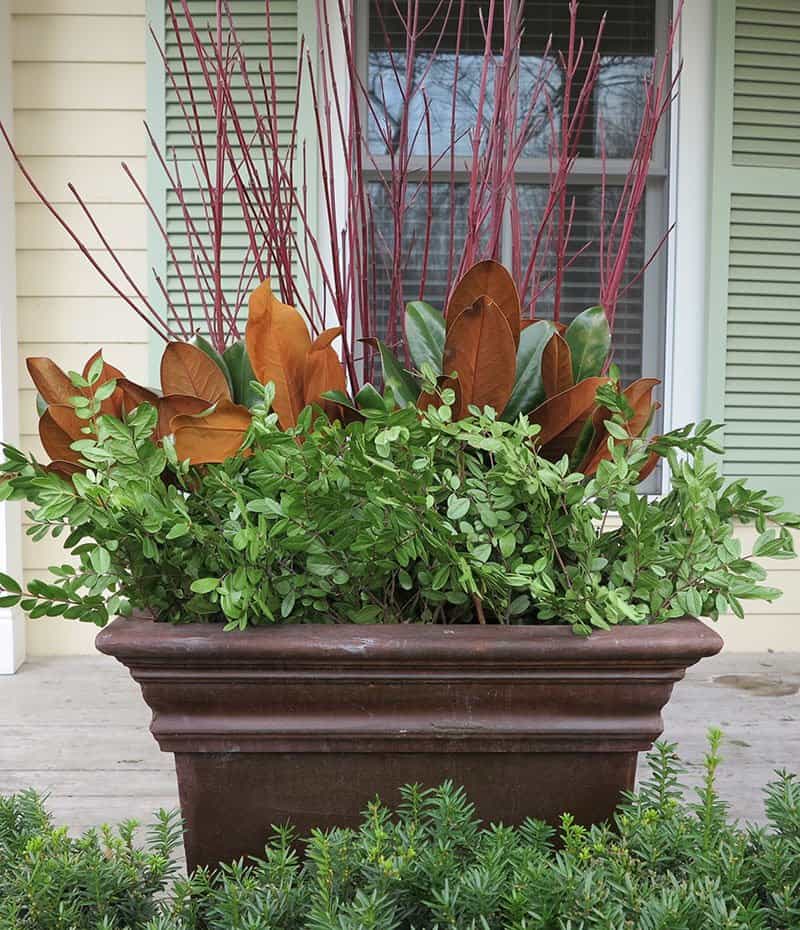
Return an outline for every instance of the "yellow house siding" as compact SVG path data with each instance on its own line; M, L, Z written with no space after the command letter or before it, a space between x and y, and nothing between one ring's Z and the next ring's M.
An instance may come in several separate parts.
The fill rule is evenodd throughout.
M146 214L119 163L124 160L145 183L145 53L146 27L144 0L13 0L12 5L12 45L15 135L17 147L41 186L109 269L111 264L65 185L71 180L96 215L106 235L141 285L146 281ZM106 346L105 356L133 377L145 380L148 372L148 329L107 287L18 175L15 186L20 384L20 426L24 448L40 453L33 389L23 363L27 355L49 355L65 368L78 369L99 346ZM28 621L28 655L91 651L95 629L75 622L44 620ZM45 572L48 566L62 559L60 547L54 540L32 545L27 539L22 552L26 579Z
M728 650L742 652L753 651L800 652L800 560L789 561L766 559L760 562L768 572L767 584L779 588L784 592L782 597L770 604L751 602L743 621L733 616L721 618L718 630L723 637ZM750 553L757 534L752 527L743 527L737 534L741 540L743 553ZM800 550L800 532L794 532L796 549Z

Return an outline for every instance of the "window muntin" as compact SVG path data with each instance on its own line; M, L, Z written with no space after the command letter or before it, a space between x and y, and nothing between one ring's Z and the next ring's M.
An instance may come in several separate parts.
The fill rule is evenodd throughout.
M605 146L606 224L610 223L636 140L643 109L643 80L667 34L666 0L583 0L579 10L579 34L590 47L603 14L607 10L599 77L582 134L580 153L571 177L569 196L575 196L575 217L560 317L565 322L596 301L599 278L599 247L595 240L600 218L602 153ZM449 251L450 224L464 230L466 185L455 183L451 208L450 155L435 163L435 156L448 149L451 139L452 89L457 59L459 68L454 167L463 179L472 153L468 132L478 116L476 74L480 72L484 43L479 11L488 7L486 0L466 0L459 56L454 55L458 3L451 5L450 20L425 85L430 105L430 149L434 157L431 252L424 297L433 304L442 306L453 261ZM568 35L568 4L563 0L527 0L525 28L517 70L521 103L542 74L542 54L552 33L551 57L546 64L546 96L541 96L541 113L516 169L521 208L528 213L523 244L532 241L549 177L551 133L558 130L559 99L563 93L563 76L555 52L565 47ZM665 296L665 264L662 255L629 287L618 305L615 326L615 359L626 382L644 375L659 375L663 369L663 339ZM397 122L401 98L395 68L403 81L405 35L400 16L406 5L392 0L362 0L361 13L362 69L378 119ZM628 280L644 266L667 227L666 182L666 133L662 130L628 262ZM415 297L421 266L414 247L427 216L428 196L411 188L414 205L406 217L406 284L408 296ZM367 173L375 237L389 243L392 233L385 196L375 170ZM381 172L389 164L389 153L372 115L366 107L367 142L371 158ZM420 75L428 65L428 52L441 34L441 20L420 40L416 68ZM545 262L536 310L537 317L552 316L553 293L546 285L547 267ZM413 150L414 161L424 178L428 170L428 133L418 133ZM430 17L448 6L436 0L421 0L419 18ZM497 2L493 47L502 45L502 10ZM423 114L423 99L417 94L419 113L410 112L412 134ZM387 294L377 287L374 300L388 316ZM556 118L546 119L546 98ZM504 244L504 260L509 261L510 245ZM486 97L491 104L491 84Z

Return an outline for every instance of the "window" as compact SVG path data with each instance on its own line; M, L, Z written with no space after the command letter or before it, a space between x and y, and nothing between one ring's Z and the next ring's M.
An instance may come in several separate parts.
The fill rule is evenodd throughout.
M606 159L605 215L608 223L630 162L642 112L642 81L667 33L668 13L665 0L582 0L579 13L579 32L591 48L602 14L607 11L600 71L583 129L569 193L575 205L571 245L571 261L561 302L561 319L565 322L598 300L599 248L591 239L601 218L601 153L604 139ZM450 145L452 117L455 113L457 178L464 178L471 154L468 132L478 116L479 73L484 45L480 11L486 17L487 0L467 0L457 59L456 54L457 2L452 4L445 29L440 18L449 5L438 0L421 0L420 21L426 16L433 24L418 48L417 70L423 73L435 43L439 42L434 66L425 79L430 128L417 133L412 152L423 178L433 162L431 195L415 196L403 233L407 262L404 274L411 290L420 274L421 257L414 248L432 205L430 251L425 297L435 305L443 305L451 260L451 227L463 237L466 214L466 183L457 181L451 192L449 155L437 164L434 159ZM615 327L615 359L626 381L663 372L664 289L665 263L660 255L640 278L631 285L618 305ZM372 105L382 127L396 127L403 102L395 72L405 75L402 52L405 48L404 5L393 0L362 0L359 36L361 63ZM519 50L518 93L523 103L539 76L549 35L553 35L545 98L556 111L563 96L563 72L554 53L567 45L569 23L567 0L526 0L523 39ZM549 182L550 120L542 120L525 144L516 175L523 222L523 249L529 248L538 227ZM628 280L645 265L666 229L667 143L663 127L628 263ZM379 172L387 169L391 154L373 113L366 112L367 144L375 165L367 176L373 221L373 236L386 241L393 236L391 214ZM535 316L552 316L553 296L545 262ZM496 11L493 42L495 48L502 44L502 14ZM408 116L412 129L423 119L424 104L418 96L419 113ZM455 111L451 99L458 61L458 93ZM508 237L502 245L504 261L510 261Z

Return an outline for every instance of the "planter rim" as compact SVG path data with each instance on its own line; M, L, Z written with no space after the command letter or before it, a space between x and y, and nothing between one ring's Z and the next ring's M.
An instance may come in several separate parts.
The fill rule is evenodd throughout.
M643 662L691 664L720 651L723 639L703 622L689 617L648 625L621 625L581 638L566 625L504 626L408 624L395 625L303 624L280 625L225 632L220 624L168 624L142 615L127 618L117 618L96 636L97 649L122 661L146 664L177 661L183 666L216 664L315 665L360 666L385 662L397 664L538 664Z

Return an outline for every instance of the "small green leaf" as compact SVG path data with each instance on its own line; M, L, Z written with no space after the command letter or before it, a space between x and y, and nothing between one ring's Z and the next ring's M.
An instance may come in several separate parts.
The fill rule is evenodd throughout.
M264 498L248 502L247 509L249 512L270 514L278 516L283 516L283 510L279 502L270 498Z
M170 528L165 537L168 540L173 540L184 536L188 534L190 528L188 523L181 521L182 522L177 522Z
M220 584L220 579L211 577L205 577L195 580L190 586L191 591L198 594L206 594L216 590Z
M428 364L436 375L441 374L443 351L445 336L445 323L443 313L424 301L412 301L406 306L405 325L406 339L410 355L418 369L422 370L423 365Z
M459 520L469 512L470 502L468 498L460 498L452 493L448 499L447 515L450 520Z
M501 536L499 539L499 548L504 558L510 557L513 553L516 547L516 536L513 531L509 531Z
M21 594L21 587L17 581L7 574L0 572L0 590L18 595Z
M97 546L90 552L90 561L94 571L100 574L105 574L109 569L111 565L111 560L109 552L105 548Z
M281 617L285 619L291 614L294 608L296 600L296 594L294 589L292 589L282 598L280 613L281 611Z
M96 383L102 372L104 365L104 361L101 354L92 363L87 373L86 378L88 385L92 385Z
M630 436L623 426L612 420L604 420L604 426L610 435L614 438L621 441L629 440Z
M94 393L94 400L101 402L109 398L113 394L116 389L117 383L115 379L111 379L98 387Z
M574 383L589 377L596 377L601 374L611 348L611 333L605 310L600 305L586 309L574 318L565 332L564 337L570 349L572 361Z

